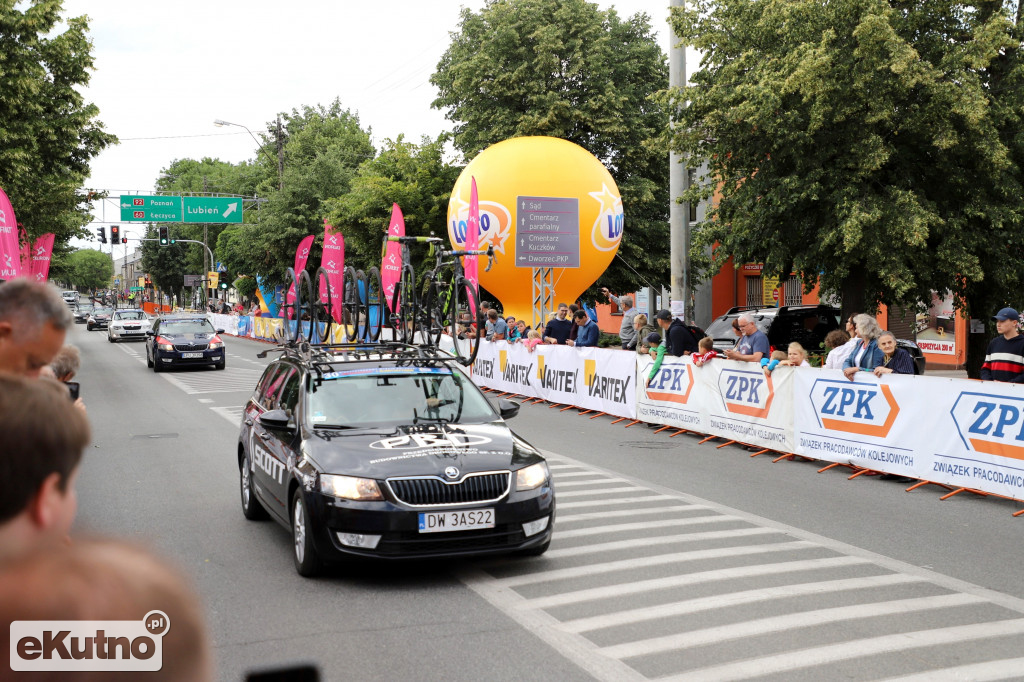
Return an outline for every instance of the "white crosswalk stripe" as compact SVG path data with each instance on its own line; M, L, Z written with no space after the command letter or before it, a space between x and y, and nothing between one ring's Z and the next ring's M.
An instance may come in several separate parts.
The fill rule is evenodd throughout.
M204 372L195 371L189 372L164 373L160 375L168 382L190 395L201 394L233 392L252 392L261 374L261 370L245 368L229 368L220 371L212 370Z
M894 666L874 676L890 676L892 681L1024 679L1024 659L965 660L947 644L1008 638L1024 647L1024 601L754 516L618 475L552 453L548 456L558 502L553 543L542 559L530 561L500 559L481 562L459 575L463 582L600 680L740 680L771 676L814 679L831 676L830 670L865 656L877 656L871 664ZM928 614L941 613L943 627L929 628ZM896 656L900 651L919 651L912 656Z

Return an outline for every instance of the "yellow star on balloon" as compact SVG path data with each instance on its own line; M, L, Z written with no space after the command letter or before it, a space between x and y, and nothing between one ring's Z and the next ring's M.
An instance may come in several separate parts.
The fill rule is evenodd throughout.
M592 192L588 195L600 202L601 208L599 212L599 216L608 213L615 213L617 208L622 203L621 198L613 194L609 189L606 184L602 183L602 190L598 192Z

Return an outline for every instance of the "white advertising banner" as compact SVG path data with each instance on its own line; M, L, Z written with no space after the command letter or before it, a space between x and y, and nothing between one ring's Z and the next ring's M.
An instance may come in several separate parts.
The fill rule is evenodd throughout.
M531 353L522 344L499 342L482 342L473 368L473 377L476 384L501 391L599 411L614 415L633 418L635 414L635 384L636 376L635 355L627 352L596 348L575 348L566 346L540 345Z
M697 369L696 375L703 394L702 402L707 414L707 433L748 444L791 453L794 446L792 393L795 375L815 371L808 368L779 367L769 375L757 364L720 359L714 360Z
M645 385L654 361L648 356L637 356L637 387L636 410L637 418L647 422L669 425L708 434L707 412L703 407L703 390L695 376L703 369L694 366L688 357L676 357L666 356L656 375L651 378L650 385Z

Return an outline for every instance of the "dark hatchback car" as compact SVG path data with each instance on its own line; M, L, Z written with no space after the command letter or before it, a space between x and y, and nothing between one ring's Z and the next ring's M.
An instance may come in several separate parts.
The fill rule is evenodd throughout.
M825 305L809 305L803 306L763 307L752 306L731 308L727 313L714 320L707 330L707 334L714 340L714 348L720 352L733 347L737 339L732 327L733 320L744 314L750 314L760 331L765 333L773 350L786 350L790 342L798 342L809 352L825 352L824 339L831 330L842 328L840 321L841 311L837 307ZM923 374L925 370L925 360L922 352L912 340L897 339L898 346L908 351L914 359L915 374Z
M79 304L73 309L74 322L77 324L83 324L87 323L88 318L94 310L94 306L91 304Z
M94 307L89 313L86 319L87 327L88 332L96 329L107 329L113 310L112 308L98 307Z
M270 516L292 532L295 569L303 576L314 575L325 565L359 557L396 559L510 553L538 555L547 550L552 536L555 502L549 468L539 452L510 430L504 421L518 413L519 405L505 399L496 410L462 370L419 350L392 349L319 353L313 359L291 350L267 368L243 412L237 454L243 515L252 520Z
M218 336L225 330L215 328L204 316L170 317L159 317L154 324L152 330L147 331L146 355L147 365L157 372L176 367L202 365L212 365L221 371L226 365L226 353L223 340Z

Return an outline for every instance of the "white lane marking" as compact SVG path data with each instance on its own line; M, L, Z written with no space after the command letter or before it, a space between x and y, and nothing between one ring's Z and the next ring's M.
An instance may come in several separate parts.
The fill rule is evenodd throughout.
M772 529L756 528L744 528L734 530L681 534L651 537L641 537L617 541L550 550L544 555L549 558L561 558L610 551L616 551L626 549L637 549L672 544L677 544L710 540L773 534L778 535L778 532Z
M864 657L946 644L961 644L968 641L1020 634L1024 633L1024 619L1008 620L909 632L896 633L878 637L847 641L836 644L800 650L691 671L678 675L657 678L662 681L713 682L723 682L763 676Z
M208 408L212 411L225 419L235 427L240 427L241 417L245 407L225 406Z
M636 508L597 512L577 512L563 513L563 505L558 505L557 511L558 525L574 522L614 518L641 516L645 515L694 510L706 510L704 505L679 505L644 508Z
M633 492L641 491L642 492L647 492L647 489L637 486L625 486L621 487L582 490L578 490L566 492L556 492L556 498L578 497L610 493Z
M540 609L666 589L728 580L806 571L826 570L870 563L869 560L856 557L842 556L822 559L803 560L712 570L702 572L637 581L629 583L570 591L539 598L525 600L520 608L533 608Z
M975 682L992 682L1000 680L1020 679L1024 665L1024 657L1020 658L1006 659L964 665L955 667L929 671L917 674L889 678L881 682L961 682L968 680Z
M556 476L555 481L560 496L562 488L572 487L593 486L596 484L603 484L622 483L625 479L604 477L591 480L558 481ZM604 492L599 488L593 492Z
M594 472L586 471L560 471L553 475L556 481L569 477L580 477L582 476L597 477L593 480L602 480L607 478Z
M200 403L206 404L214 402L214 399L204 398L199 398L198 401Z
M813 543L805 541L770 543L705 550L695 550L583 565L569 568L541 571L499 579L497 582L508 587L590 576L619 571L638 569L661 565L721 558L794 551L816 547Z
M602 535L610 533L678 526L699 525L705 523L714 523L730 521L739 521L739 519L723 515L714 514L714 515L684 517L654 521L618 524L584 528L566 531L556 531L557 537L561 539L597 535Z
M792 613L780 616L759 619L620 644L602 649L602 654L619 659L683 649L767 634L839 622L968 605L988 602L983 597L961 593L953 593L942 595L844 606Z
M554 470L575 469L579 469L584 468L579 465L575 464L563 464L551 463L554 461L559 461L546 458L548 462L549 469ZM589 471L586 473L595 473Z
M825 594L836 594L840 592L865 589L876 589L888 586L918 582L923 582L923 578L899 574L886 574L874 576L801 583L729 593L610 613L599 616L581 618L563 622L562 627L569 632L583 632L675 616L716 610L741 605L802 596Z
M589 500L563 503L558 501L557 506L558 511L575 508L591 506L602 506L626 504L663 500L671 500L678 501L678 498L670 495L656 495L639 496L624 498L617 498L598 500ZM563 496L556 493L556 499Z
M118 344L117 347L131 357L135 359L145 365L146 361L144 356L134 349Z

